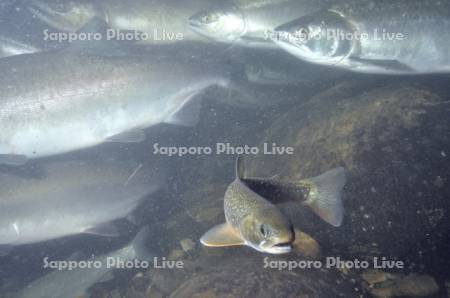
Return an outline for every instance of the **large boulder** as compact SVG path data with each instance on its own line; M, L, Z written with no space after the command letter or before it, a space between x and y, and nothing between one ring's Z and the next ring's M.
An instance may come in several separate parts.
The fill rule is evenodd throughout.
M192 297L216 298L237 297L331 297L358 297L362 293L362 289L354 285L336 270L324 269L310 269L289 271L287 270L281 271L264 267L264 256L254 254L251 256L230 258L215 267L207 269L195 274L181 285L172 293L171 298Z
M405 83L361 88L345 83L317 95L307 102L296 106L280 117L262 134L260 148L266 143L276 143L280 146L290 146L294 148L294 155L260 155L256 157L247 157L248 176L268 177L278 174L283 179L296 180L317 175L336 166L343 165L348 169L348 182L344 192L345 220L340 228L331 227L310 212L291 206L285 210L300 227L319 241L328 255L340 255L348 259L382 257L404 261L406 267L429 266L444 273L449 272L450 262L446 256L449 240L450 178L450 105L448 99L426 87Z

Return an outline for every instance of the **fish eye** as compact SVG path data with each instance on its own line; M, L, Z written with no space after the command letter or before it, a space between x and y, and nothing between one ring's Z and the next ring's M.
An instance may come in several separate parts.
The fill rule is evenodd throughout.
M270 233L270 229L268 225L264 224L263 223L260 227L260 231L261 233L264 237L268 237Z
M303 35L307 36L311 34L311 31L309 27L303 27L299 29L298 32L299 34L303 34Z
M213 22L217 21L218 18L216 14L207 14L203 16L202 15L201 21L206 24L209 24Z
M323 28L324 27L316 25L312 24L314 25L310 25L304 29L304 30L308 32L308 34L317 39L318 38L322 38Z

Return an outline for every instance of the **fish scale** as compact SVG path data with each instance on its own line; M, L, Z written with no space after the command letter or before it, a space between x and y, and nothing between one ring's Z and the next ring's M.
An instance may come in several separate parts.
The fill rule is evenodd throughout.
M6 70L0 74L0 85L5 87L0 88L0 125L3 129L0 134L0 162L8 163L8 156L23 156L27 159L59 154L100 144L112 137L119 142L133 142L134 138L124 137L121 133L137 131L164 122L192 126L197 121L198 111L193 110L183 114L183 119L176 119L177 112L188 107L188 102L210 86L227 86L230 73L225 69L216 67L214 63L203 62L174 57L161 57L156 52L151 55L115 55L111 56L92 53L83 54L70 50L45 52L0 59L0 68ZM194 109L198 109L199 105L192 105Z
M450 5L449 1L429 0L409 0L383 1L351 1L335 4L324 10L294 20L276 28L277 33L284 37L285 33L295 39L273 39L281 48L303 60L313 63L337 67L359 72L389 74L418 74L450 72ZM297 32L315 32L315 36L297 42L293 34Z

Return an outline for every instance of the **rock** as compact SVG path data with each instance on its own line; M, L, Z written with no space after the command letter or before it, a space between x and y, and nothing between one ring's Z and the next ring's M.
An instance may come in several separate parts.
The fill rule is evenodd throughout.
M160 293L163 297L167 297L171 293L190 276L195 273L195 264L187 260L183 260L183 268L171 269L153 269L150 273L150 285L147 291L147 297L157 297Z
M370 287L376 284L386 282L390 280L394 280L398 278L398 274L394 274L378 270L377 270L372 269L365 272L363 272L361 276L365 282L367 282L368 286Z
M148 283L148 278L141 272L139 272L132 278L131 283L132 288L139 292L145 292L146 287Z
M430 276L426 275L420 275L413 274L401 277L397 274L396 278L383 281L381 281L378 283L371 284L366 288L373 296L378 297L399 297L403 296L412 297L429 297L435 294L439 291L439 287L434 278Z
M220 205L216 207L207 208L199 208L195 210L189 210L189 216L191 216L195 221L200 222L215 222L218 216L222 215L223 213L223 204L220 204Z
M280 271L276 269L264 268L263 256L253 254L252 256L229 258L220 265L206 269L194 275L180 286L176 291L171 294L170 298L193 297L312 297L358 297L362 290L356 291L353 284L343 278L337 271L320 269L310 269L294 271Z
M391 260L402 260L406 267L428 266L448 275L450 268L450 260L446 257L450 238L448 213L450 209L450 162L447 155L441 153L450 147L449 118L450 105L446 98L423 87L404 83L362 88L354 88L344 84L316 96L306 103L297 105L284 115L279 117L261 136L259 148L263 148L263 143L276 143L280 146L290 146L294 148L294 155L268 155L248 156L245 160L248 176L269 177L277 174L283 179L293 181L318 175L341 164L348 169L348 182L344 192L345 217L343 225L338 228L332 227L304 208L291 206L283 209L299 228L319 241L325 255L339 255L349 259L359 258L372 261L374 256L383 256Z
M120 298L121 296L118 290L115 290L110 293L109 294L111 298Z
M196 188L177 195L173 200L177 200L178 205L176 209L163 220L158 223L158 226L152 226L159 245L158 250L160 254L165 255L175 249L182 249L184 253L188 251L190 257L195 254L200 250L195 250L202 234L212 226L216 224L217 219L224 218L223 209L223 195L225 191L225 185L222 190L214 183L214 187ZM180 196L184 200L179 200Z
M188 252L195 249L195 244L191 239L187 238L180 241L180 244L184 252Z
M149 298L164 298L163 292L162 294L159 289L153 286L151 286L147 289L146 293L146 297Z
M185 254L185 252L183 250L179 249L173 249L169 255L168 254L168 259L171 260L179 260L183 258Z
M126 293L125 297L130 298L147 298L145 292L141 292L134 288L129 288Z

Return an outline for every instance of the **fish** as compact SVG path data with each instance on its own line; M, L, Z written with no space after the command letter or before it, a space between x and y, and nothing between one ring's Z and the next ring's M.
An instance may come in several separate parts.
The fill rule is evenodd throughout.
M112 221L130 218L135 208L159 188L164 178L153 172L147 167L137 165L133 162L121 162L109 160L75 161L54 161L43 164L44 177L36 178L26 178L11 174L0 172L0 255L7 255L16 246L41 242L79 234L89 234L113 237L120 236Z
M226 222L215 226L208 231L201 237L200 241L204 246L217 247L245 245L263 253L278 254L289 253L295 248L300 246L299 240L306 244L306 249L310 252L317 252L320 246L313 238L292 225L291 221L287 218L273 202L281 202L280 196L285 196L285 200L298 202L299 197L306 198L303 202L323 218L337 227L342 219L343 211L340 194L345 178L341 170L336 170L332 174L326 173L321 176L303 181L300 187L290 188L278 182L274 182L270 179L245 178L245 171L241 156L236 159L236 178L227 188L224 199L224 210Z
M328 81L335 81L337 78L342 77L342 73L339 71L332 72L328 67L317 67L317 65L312 65L296 58L285 52L275 51L272 49L263 49L247 48L241 47L238 52L236 47L230 61L234 63L239 63L244 66L244 71L248 81L256 84L278 86L284 87L291 86L297 87L292 89L297 95L300 88L304 94L313 89L317 93L318 80L322 85ZM272 98L271 101L276 103L276 98Z
M431 0L368 1L352 1L332 5L328 8L302 17L277 27L272 39L278 46L298 58L308 62L339 68L355 72L392 75L409 74L449 73L450 69L450 3L446 1Z
M277 204L290 203L295 202L308 207L323 220L333 226L338 227L342 225L344 214L344 209L342 201L342 192L346 182L346 171L344 167L337 167L312 178L303 179L297 182L287 181L282 179L277 176L269 178L246 178L242 180L251 190Z
M94 42L92 48L84 44L82 50L74 47L62 50L8 57L0 60L0 113L0 164L23 165L30 159L61 154L109 142L131 143L143 141L146 137L143 129L162 123L184 126L195 126L199 119L201 93L210 87L217 86L226 88L234 76L229 68L208 59L195 59L170 55L163 49L146 54L133 54L131 50L125 53L121 47L116 48L111 45L99 53L100 43Z
M290 21L318 10L326 8L333 0L235 0L233 1L225 1L220 4L215 3L200 11L193 15L189 19L189 24L193 31L210 39L224 43L235 43L242 46L251 47L271 48L275 47L270 38L275 28Z
M98 267L93 266L86 268L75 268L71 270L63 269L60 270L56 269L33 281L23 289L19 290L17 294L12 297L19 298L47 298L88 297L88 291L95 283L111 280L113 277L114 266L107 266L109 260L115 260L119 259L122 263L135 260L145 261L153 259L152 254L145 246L146 240L149 234L149 227L145 225L136 235L129 245L112 252L85 260L71 257L67 261L91 262L97 264L102 264Z
M42 49L38 47L34 46L30 44L4 36L0 35L0 58L17 55L34 53L42 51Z
M75 32L79 30L95 17L102 15L101 9L95 1L79 0L55 0L49 1L31 0L26 7L35 17L52 27L59 30L67 32Z
M99 0L95 1L77 0L54 0L50 1L38 0L32 0L28 7L32 13L45 23L59 30L71 32L76 32L93 18L102 18L112 30L121 30L125 33L132 33L137 44L170 44L182 41L208 41L190 30L188 19L191 15L210 4L211 0L195 0L187 2L181 2L177 0L134 0L125 2L118 0ZM113 38L121 38L119 32L111 31L115 33Z
M284 216L278 208L256 193L247 187L242 181L244 171L242 162L242 158L238 157L236 164L236 178L228 187L225 193L224 202L224 207L226 222L218 225L212 228L201 237L200 242L206 246L222 246L245 245L249 246L261 252L276 254L290 253L295 237L294 228L288 218Z

